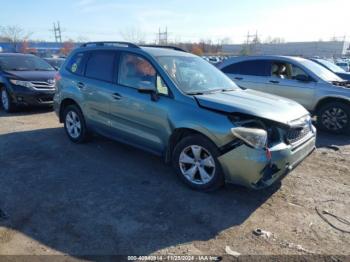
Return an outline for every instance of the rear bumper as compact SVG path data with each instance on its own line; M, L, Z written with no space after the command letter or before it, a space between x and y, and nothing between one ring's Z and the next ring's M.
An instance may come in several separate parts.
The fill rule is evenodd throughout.
M14 102L18 105L34 105L39 106L52 105L53 103L53 97L55 93L55 90L34 90L24 87L16 86L12 86L10 94Z
M292 146L282 143L270 148L272 156L272 160L270 163L267 158L264 150L259 150L243 145L219 157L219 161L223 169L225 176L226 182L231 183L238 184L255 189L259 189L267 187L271 185L275 182L281 179L292 170L308 156L312 153L315 148L316 135L314 135L296 148L292 148Z

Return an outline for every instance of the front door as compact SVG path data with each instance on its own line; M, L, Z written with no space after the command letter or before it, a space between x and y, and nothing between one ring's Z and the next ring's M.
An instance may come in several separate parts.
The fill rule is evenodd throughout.
M304 106L307 109L311 111L314 98L316 83L303 69L298 66L291 63L280 61L275 61L272 66L271 75L267 82L272 90L274 94L294 100Z
M160 154L164 151L170 129L168 120L168 107L172 105L174 101L169 95L169 90L149 61L139 55L128 53L122 53L120 57L118 76L118 83L116 89L116 95L110 109L111 117L111 126L116 138L132 145ZM138 88L143 87L143 85L148 86L153 85L155 90L158 92L158 96L152 98L151 94L139 92Z

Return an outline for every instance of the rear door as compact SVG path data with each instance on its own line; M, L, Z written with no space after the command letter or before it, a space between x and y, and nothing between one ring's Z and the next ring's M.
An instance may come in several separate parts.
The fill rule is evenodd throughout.
M270 61L266 60L251 60L247 61L244 61L232 64L222 69L222 71L226 74L238 85L243 88L253 89L264 92L271 93L272 91L270 87L266 82L269 76L271 65Z
M93 128L99 131L110 131L110 104L114 102L115 84L115 73L117 53L115 51L107 50L99 50L95 51L91 51L87 60L86 65L84 81L79 82L78 86L81 90L84 96L84 114L87 121L91 124Z
M306 109L311 110L313 105L316 83L301 67L293 63L282 61L275 60L277 61L273 61L273 64L282 65L286 66L286 72L284 76L280 77L276 75L271 73L268 83L271 89L274 94L294 100L303 105ZM305 77L305 79L310 79L307 81L300 81L296 79L299 74Z

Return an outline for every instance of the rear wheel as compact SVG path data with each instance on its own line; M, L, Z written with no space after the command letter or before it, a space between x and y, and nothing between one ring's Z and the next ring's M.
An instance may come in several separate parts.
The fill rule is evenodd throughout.
M350 128L350 106L344 103L340 102L332 102L322 106L319 110L317 114L317 119L318 127L323 130L334 133L339 133L337 134L345 133L349 132Z
M79 107L75 105L70 105L65 109L64 114L64 127L69 139L75 143L82 143L86 141L88 137L88 131L86 125L85 120L81 111Z
M195 190L207 191L216 189L225 183L220 164L217 159L219 153L216 146L208 139L200 135L193 135L184 138L175 147L173 154L173 165L178 175L182 181Z
M6 89L7 88L2 88L1 91L1 104L4 110L9 113L15 111L15 105L12 100Z

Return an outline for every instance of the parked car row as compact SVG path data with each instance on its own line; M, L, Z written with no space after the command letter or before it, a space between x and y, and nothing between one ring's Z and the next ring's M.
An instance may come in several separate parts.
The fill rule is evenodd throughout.
M29 105L44 106L52 105L55 91L55 82L54 77L57 71L53 67L44 60L36 56L28 54L11 53L0 53L0 77L1 99L3 109L8 112L13 112L19 106L27 106Z
M305 107L311 113L317 116L317 121L318 125L321 129L337 133L349 133L350 129L350 82L341 78L325 67L325 62L323 61L323 66L319 65L320 59L315 62L308 59L295 57L277 56L252 56L248 57L238 57L227 60L217 67L226 74L242 88L252 89L285 97L296 101ZM327 63L327 66L332 66Z

